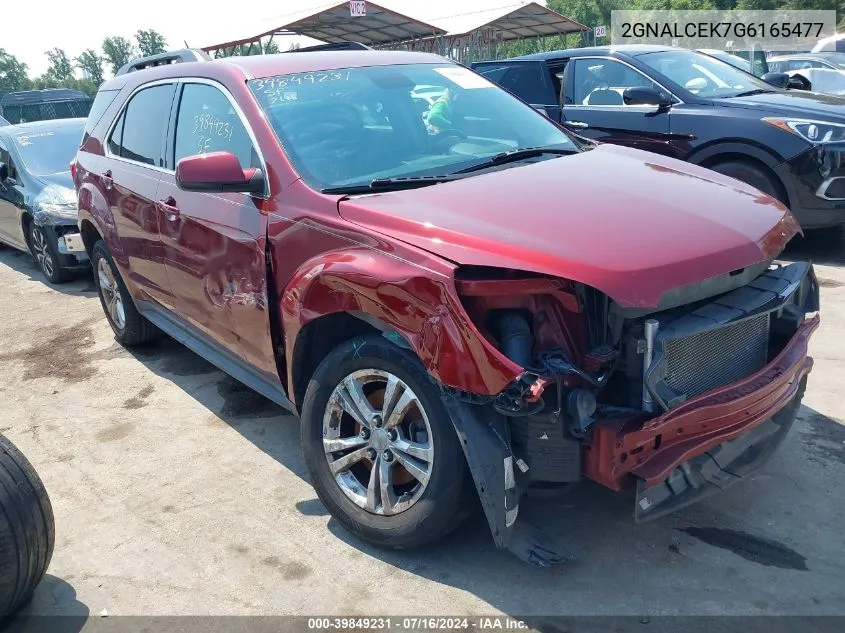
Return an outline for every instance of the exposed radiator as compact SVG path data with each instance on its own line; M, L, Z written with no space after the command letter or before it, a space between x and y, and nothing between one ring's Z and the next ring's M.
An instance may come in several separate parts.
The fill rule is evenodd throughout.
M689 398L714 388L740 380L763 368L767 360L769 333L769 314L762 314L745 320L725 325L689 336L664 341L665 359L663 381L670 389Z

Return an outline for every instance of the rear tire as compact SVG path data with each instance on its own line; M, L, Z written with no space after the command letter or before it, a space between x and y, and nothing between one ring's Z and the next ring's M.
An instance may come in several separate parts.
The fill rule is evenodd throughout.
M337 347L319 365L307 388L301 416L301 434L306 463L316 492L331 514L350 531L376 546L394 549L415 547L439 539L459 526L476 509L471 496L472 482L460 444L438 389L414 354L390 343L380 336L374 335L348 341ZM359 385L367 404L354 410L364 413L369 425L366 429L349 412L349 407L340 405L339 395L354 393L341 385ZM340 469L337 462L360 451L373 453L359 458L350 466ZM349 442L347 447L330 453L324 442ZM389 398L391 380L395 386L395 398ZM422 459L409 459L408 449Z
M7 438L0 436L0 621L18 611L31 597L36 587L43 578L51 560L55 541L54 516L49 498L41 480L27 459Z
M766 170L750 161L732 160L709 166L712 170L741 181L765 193L778 200L787 207L789 203L780 186Z
M104 312L117 340L120 344L128 347L142 345L157 339L161 332L138 311L131 296L110 255L104 241L100 239L94 246L91 257L95 282Z

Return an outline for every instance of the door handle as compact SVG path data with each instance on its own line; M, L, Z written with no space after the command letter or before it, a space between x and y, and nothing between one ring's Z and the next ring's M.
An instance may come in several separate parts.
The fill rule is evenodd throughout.
M101 177L104 188L108 190L111 190L113 186L113 181L112 174L111 170L108 170L102 174Z
M589 127L589 123L578 121L563 121L563 124L570 128L577 129L585 129Z
M156 205L160 211L166 215L168 220L174 221L180 216L180 212L175 200L173 197L168 197L167 199L158 201Z

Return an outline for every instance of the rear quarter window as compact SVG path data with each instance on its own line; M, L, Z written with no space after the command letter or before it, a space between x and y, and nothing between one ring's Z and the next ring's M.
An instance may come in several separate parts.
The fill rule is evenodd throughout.
M550 94L549 86L544 79L545 67L539 63L523 63L491 67L479 67L478 72L484 76L523 100L531 104L548 105L557 101Z
M90 135L106 111L116 98L120 91L118 88L111 90L100 90L97 94L94 100L87 118L84 133L86 137Z

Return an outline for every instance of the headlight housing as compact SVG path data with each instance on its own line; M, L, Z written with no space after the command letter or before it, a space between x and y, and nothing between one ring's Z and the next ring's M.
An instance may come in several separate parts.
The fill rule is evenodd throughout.
M58 221L75 221L78 216L77 198L75 190L52 184L44 188L33 200L33 210L36 223L43 225L54 224Z
M808 119L792 118L764 117L762 121L798 136L810 143L814 144L838 142L845 141L845 124L841 124Z

